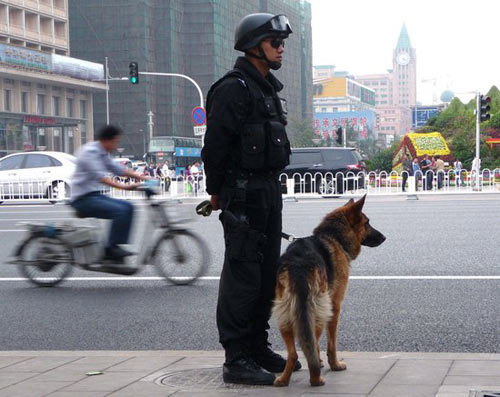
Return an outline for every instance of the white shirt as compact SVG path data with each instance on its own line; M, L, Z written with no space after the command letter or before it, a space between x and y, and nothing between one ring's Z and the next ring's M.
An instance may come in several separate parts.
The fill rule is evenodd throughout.
M200 172L198 167L194 165L192 167L191 165L190 171L193 176L198 176Z
M473 159L472 166L472 170L475 171L477 169L481 170L480 169L481 165L481 161L479 158L479 162L478 164L478 159L477 157Z

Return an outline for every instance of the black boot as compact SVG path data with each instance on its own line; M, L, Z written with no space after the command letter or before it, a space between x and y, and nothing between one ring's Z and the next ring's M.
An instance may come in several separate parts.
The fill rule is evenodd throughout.
M266 343L254 347L252 353L252 357L257 364L268 371L274 373L280 373L284 371L286 363L286 359L280 355L272 351L268 344ZM302 367L300 362L297 360L293 371L298 371Z
M243 356L233 360L224 364L223 367L223 379L225 383L230 383L252 385L273 385L275 378L273 374L260 367L250 356Z

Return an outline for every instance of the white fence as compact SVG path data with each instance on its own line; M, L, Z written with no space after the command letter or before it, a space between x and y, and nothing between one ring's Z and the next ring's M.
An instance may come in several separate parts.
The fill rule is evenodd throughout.
M294 174L289 177L283 173L279 176L282 188L283 197L307 198L337 196L376 195L406 195L457 194L500 193L500 167L493 170L483 169L479 176L479 184L476 184L475 172L463 171L459 177L452 171L435 173L429 170L425 175L409 176L404 171L401 175L396 172L342 173L319 173ZM33 201L44 201L57 202L67 200L70 195L70 187L64 182L55 183L39 180L17 181L0 181L0 202ZM205 188L205 179L201 177L187 179L171 180L160 179L160 193L158 197L164 199L205 198L207 194ZM140 192L106 188L103 192L117 198L132 199L140 199L145 196ZM403 180L406 186L403 192Z

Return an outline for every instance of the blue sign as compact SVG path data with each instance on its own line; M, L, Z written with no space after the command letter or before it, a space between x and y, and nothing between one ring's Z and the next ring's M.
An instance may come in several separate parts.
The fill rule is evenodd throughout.
M176 147L175 151L175 155L178 157L201 157L201 148L180 147Z
M316 134L324 139L335 139L337 129L340 127L346 128L359 134L359 139L376 138L373 127L374 126L375 112L373 111L367 110L365 111L339 112L327 113L318 112L314 113L314 130Z
M436 106L428 106L422 107L418 106L417 109L416 113L417 119L417 128L422 126L425 125L428 120L436 114L440 112L442 108L440 108ZM412 125L414 129L415 127L415 108L411 108L412 120Z
M205 109L199 106L197 107L195 107L192 112L192 119L196 125L204 125L206 121L206 114Z

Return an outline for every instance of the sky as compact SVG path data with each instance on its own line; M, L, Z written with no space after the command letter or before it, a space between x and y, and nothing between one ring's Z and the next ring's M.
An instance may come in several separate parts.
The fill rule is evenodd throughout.
M337 71L347 71L353 74L383 73L392 68L392 54L397 42L402 25L406 24L412 47L416 49L417 59L417 101L423 104L432 104L434 83L421 81L436 78L437 100L445 89L450 89L465 102L475 95L466 92L479 90L483 94L494 84L500 88L500 0L459 1L443 0L309 0L312 6L313 58L313 65L335 65Z

